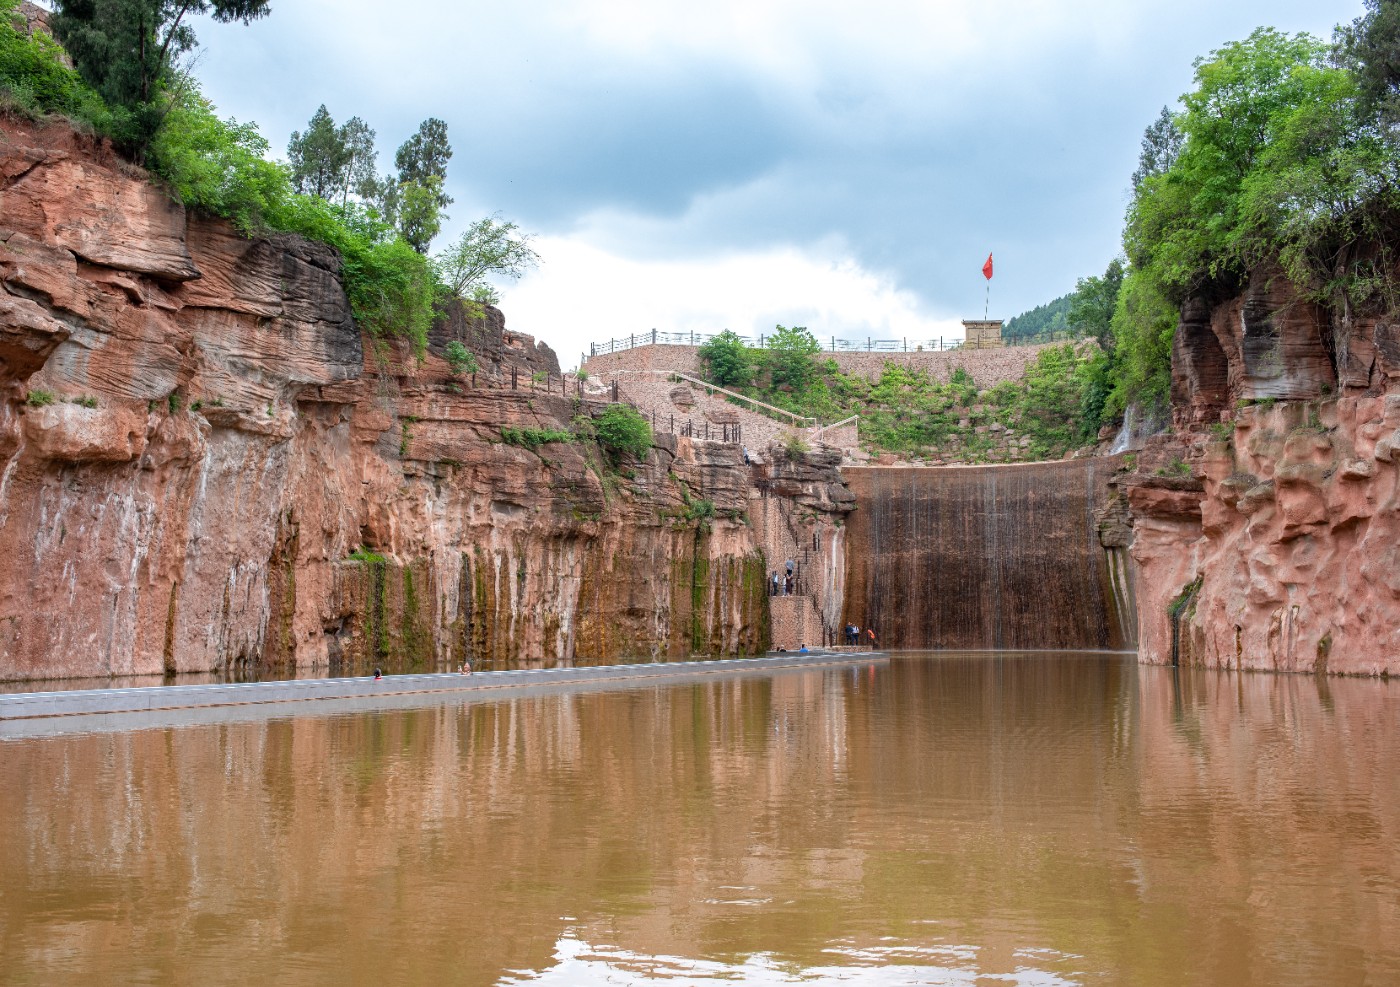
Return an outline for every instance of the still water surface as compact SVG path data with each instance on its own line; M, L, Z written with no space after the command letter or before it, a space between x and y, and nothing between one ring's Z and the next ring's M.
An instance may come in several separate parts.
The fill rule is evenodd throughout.
M0 983L13 984L169 983L622 985L927 984L1355 985L1400 983L1400 689L1383 682L1181 672L1105 655L943 654L901 654L887 665L345 716L320 716L0 743Z

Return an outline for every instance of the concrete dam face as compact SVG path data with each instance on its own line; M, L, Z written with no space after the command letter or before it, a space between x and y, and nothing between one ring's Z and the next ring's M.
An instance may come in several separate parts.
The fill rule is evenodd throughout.
M843 471L859 506L848 518L845 623L874 628L883 647L917 649L1075 649L1132 648L1136 642L1136 621L1125 551L1101 546L1095 512L1109 501L1107 481L1117 461L1084 460L986 467L850 468Z

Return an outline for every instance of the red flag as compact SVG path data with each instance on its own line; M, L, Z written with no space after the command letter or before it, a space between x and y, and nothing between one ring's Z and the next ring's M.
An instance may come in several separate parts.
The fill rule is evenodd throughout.
M982 268L982 272L987 280L991 280L993 276L993 260L992 255L990 252L988 257Z

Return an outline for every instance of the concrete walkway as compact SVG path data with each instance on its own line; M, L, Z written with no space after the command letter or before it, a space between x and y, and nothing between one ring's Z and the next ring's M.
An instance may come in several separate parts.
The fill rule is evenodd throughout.
M0 740L86 732L103 732L315 714L371 712L470 701L496 700L566 691L594 691L820 668L849 666L887 660L886 653L845 654L814 652L772 655L758 658L527 670L404 675L284 681L237 684L173 686L12 694L0 696Z

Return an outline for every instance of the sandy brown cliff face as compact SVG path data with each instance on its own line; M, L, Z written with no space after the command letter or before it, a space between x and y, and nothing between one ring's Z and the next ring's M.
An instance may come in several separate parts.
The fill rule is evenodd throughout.
M422 365L363 341L350 315L333 251L293 237L245 239L221 222L188 216L140 174L64 129L5 121L0 148L0 611L0 679L207 670L237 665L358 666L387 657L419 664L474 658L538 664L616 656L751 652L768 646L763 560L747 522L748 476L737 447L662 436L646 461L612 469L592 443L552 443L534 451L500 442L501 426L561 428L604 407L574 390L560 395L557 362L548 348L506 330L498 311L473 321L456 312L435 329L434 346L459 337L478 353L483 371L475 381L454 381L437 355ZM712 500L714 520L687 520L688 499ZM530 384L540 371L555 374L552 394Z
M1140 567L1138 593L1142 658L1154 662L1181 661L1223 667L1372 674L1400 673L1400 383L1400 319L1338 313L1301 300L1278 272L1259 271L1240 297L1215 305L1187 302L1173 352L1173 400L1179 452L1192 467L1193 477L1132 477L1122 484L1134 514L1133 554Z

